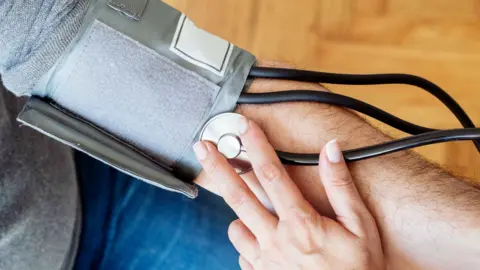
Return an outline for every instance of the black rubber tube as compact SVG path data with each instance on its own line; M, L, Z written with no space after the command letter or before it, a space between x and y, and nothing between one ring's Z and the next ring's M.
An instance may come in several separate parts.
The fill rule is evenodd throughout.
M252 78L263 78L272 79L291 80L308 82L323 83L350 85L371 85L394 84L405 84L419 87L430 93L443 103L456 117L464 128L476 128L473 122L460 105L444 90L432 82L421 77L408 74L341 74L292 69L273 68L261 67L253 67L248 75ZM480 153L480 140L477 140L473 142Z
M318 102L333 105L342 106L362 113L400 130L413 135L433 131L435 131L435 129L419 126L399 118L391 114L371 105L359 100L346 96L329 92L325 92L305 90L290 90L286 91L265 93L242 93L238 99L237 104L266 104L290 102Z
M480 128L468 128L464 129L438 130L408 137L384 143L366 147L344 151L343 153L345 161L350 162L371 158L396 152L422 146L452 141L475 140L480 139ZM318 165L319 154L300 154L277 151L277 153L283 164L290 165Z

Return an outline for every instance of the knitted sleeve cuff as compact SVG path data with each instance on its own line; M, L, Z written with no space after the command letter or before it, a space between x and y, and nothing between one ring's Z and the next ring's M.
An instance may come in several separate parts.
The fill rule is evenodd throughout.
M0 72L5 87L17 95L30 95L32 89L43 74L47 72L58 59L76 34L81 25L84 16L91 0L5 0L0 6Z

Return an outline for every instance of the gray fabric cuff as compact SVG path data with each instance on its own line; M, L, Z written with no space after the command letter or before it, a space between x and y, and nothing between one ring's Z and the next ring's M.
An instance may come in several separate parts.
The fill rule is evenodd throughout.
M191 149L203 125L212 117L220 113L233 111L251 68L255 62L255 56L198 28L182 14L161 1L101 0L91 5L77 37L54 67L41 79L33 94L51 99L59 105L137 149L170 170L184 182L192 181L199 173L201 169Z

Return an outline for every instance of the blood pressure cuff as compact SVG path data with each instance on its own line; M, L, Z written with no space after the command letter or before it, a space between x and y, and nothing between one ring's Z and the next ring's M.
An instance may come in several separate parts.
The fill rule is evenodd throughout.
M34 94L19 116L19 121L55 138L135 177L169 190L180 192L190 197L196 197L196 190L192 182L202 169L193 155L192 146L198 139L199 132L208 119L220 113L233 111L251 68L255 62L254 56L224 40L199 29L184 15L159 0L100 0L91 4L79 33L61 58L36 86Z

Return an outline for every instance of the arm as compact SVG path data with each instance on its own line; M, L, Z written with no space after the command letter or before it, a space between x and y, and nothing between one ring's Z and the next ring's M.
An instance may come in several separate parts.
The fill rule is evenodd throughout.
M352 171L362 194L376 218L385 243L385 251L391 265L402 262L415 266L452 268L460 263L473 264L477 250L465 239L474 239L479 236L473 228L480 222L479 194L478 190L452 177L413 154L403 153L361 162L352 165ZM18 95L27 94L39 77L51 67L78 29L87 1L45 1L35 4L6 0L0 7L0 71L7 87ZM240 106L238 111L259 123L268 135L274 146L281 150L296 152L318 152L323 144L331 138L339 139L343 149L347 149L390 139L355 115L345 110L319 104L282 104L271 106ZM332 213L314 168L301 168L293 167L288 170L295 175L294 179L300 179L297 183L311 203L324 213ZM249 91L255 92L292 89L323 89L317 85L286 82L256 81ZM465 260L456 260L450 250L464 253ZM413 254L407 253L413 250L419 251ZM39 16L40 10L45 12ZM456 217L454 223L452 216ZM32 14L27 13L34 10Z
M75 36L81 24L88 5L89 0L55 0L29 1L5 0L0 2L0 73L5 87L17 95L30 95L32 89L41 76L48 71L61 55L69 43Z
M388 265L393 269L467 269L479 264L480 250L477 244L480 239L480 190L454 177L411 152L403 152L350 164L352 173L362 196L375 217L380 230ZM264 106L241 106L236 110L260 124L275 147L280 150L292 152L319 152L325 143L334 138L338 139L343 149L349 149L386 141L391 139L370 125L358 116L347 110L326 105L301 103L303 104L283 104ZM333 215L315 167L288 167L289 171L306 197L323 213ZM248 91L255 92L274 91L292 89L308 89L325 91L320 85L292 82L257 80Z

